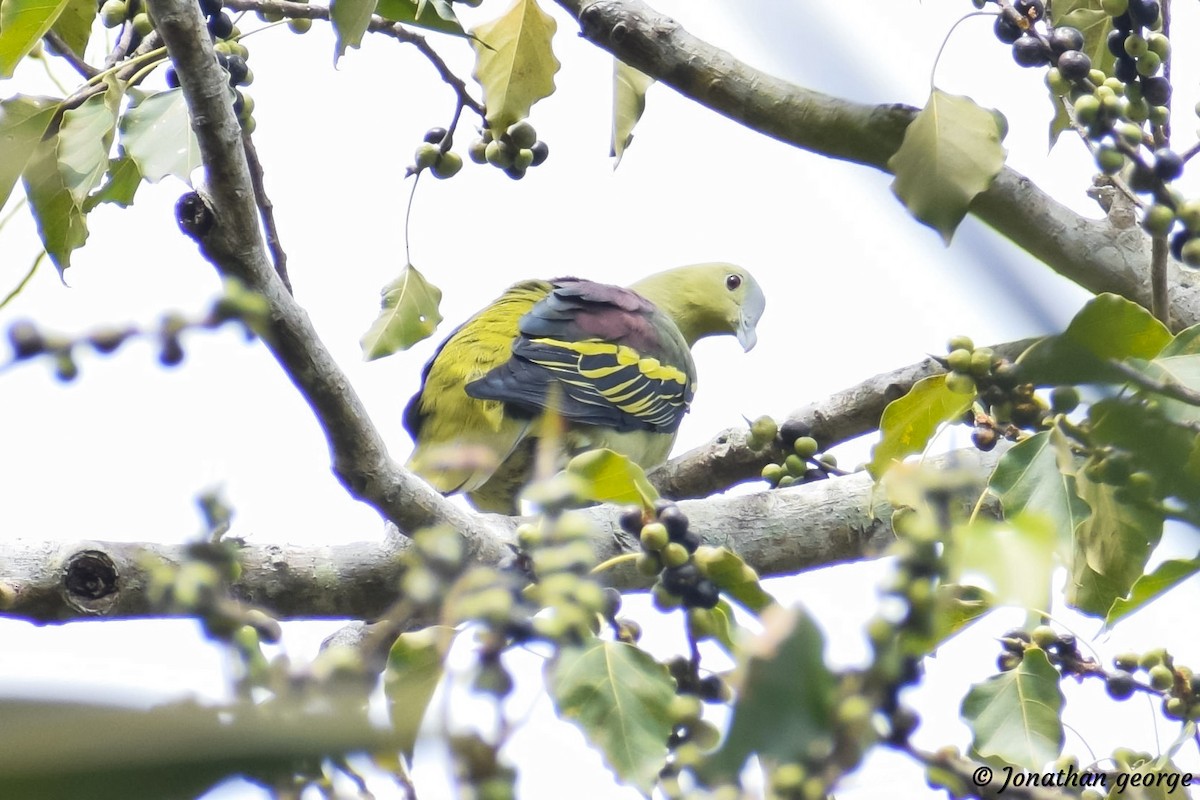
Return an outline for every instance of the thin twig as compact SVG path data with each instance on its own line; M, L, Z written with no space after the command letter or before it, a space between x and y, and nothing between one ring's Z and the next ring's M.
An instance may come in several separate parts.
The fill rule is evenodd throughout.
M1165 236L1154 236L1152 240L1150 272L1152 306L1151 311L1157 319L1169 328L1170 322L1168 256L1169 256L1169 245Z
M53 31L48 31L45 35L44 39L54 50L57 55L62 58L83 77L89 80L97 75L100 71L86 62L72 51L59 35Z
M381 34L405 43L411 44L421 52L436 70L443 81L455 91L461 103L482 117L486 115L484 106L470 94L466 82L459 78L423 36L412 31L400 23L375 15L370 20L368 31ZM280 15L286 18L299 18L329 20L329 7L317 4L290 2L286 0L228 0L225 4L226 8L238 11L258 11Z
M262 165L250 134L243 132L243 142L256 202L265 231L267 244L275 270L289 294L295 295L287 270L287 255L281 245L274 213L274 206L266 192Z
M1156 393L1189 405L1200 406L1200 393L1173 379L1157 379L1143 373L1123 362L1113 359L1109 359L1105 362L1130 383L1142 389Z
M116 44L111 52L106 58L104 64L104 70L110 69L126 58L133 40L133 34L132 25L127 23L122 28Z

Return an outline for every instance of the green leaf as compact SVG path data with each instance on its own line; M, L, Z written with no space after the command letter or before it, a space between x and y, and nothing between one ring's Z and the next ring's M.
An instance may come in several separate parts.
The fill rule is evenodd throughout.
M736 777L751 754L785 763L831 751L834 745L832 725L838 683L823 660L824 641L820 631L810 617L801 610L777 607L763 615L764 631L747 647L748 657L728 734L721 747L701 768L702 777L710 781L730 780Z
M706 614L710 616L712 638L730 657L736 657L737 651L737 644L734 633L738 629L733 608L723 597L713 609L689 609L685 620L690 641L701 641L705 636L700 635L705 632L693 624L693 614Z
M38 700L0 700L0 753L0 797L45 800L123 800L134 797L144 800L196 798L221 780L239 774L288 775L299 761L393 746L385 732L372 728L366 718L365 696L360 703L315 703L311 705L279 698L259 704L242 703L224 706L204 706L189 700L143 709Z
M624 152L632 142L633 136L632 131L642 116L645 108L645 96L648 89L655 82L653 78L618 59L614 59L613 102L613 119L610 155L615 158L614 168L619 164Z
M0 209L7 203L13 187L24 171L27 164L37 149L58 107L58 100L50 98L16 95L0 102Z
M1048 150L1052 150L1062 132L1071 129L1071 117L1064 99L1050 92L1049 97L1054 110L1054 114L1049 125Z
M1058 552L1065 562L1069 560L1074 533L1078 526L1090 513L1089 507L1079 498L1076 488L1073 465L1059 466L1060 450L1054 443L1064 435L1056 429L1049 432L1040 432L1014 446L1003 455L989 480L989 489L999 497L1005 516L1012 517L1021 514L1037 514L1052 524L1058 543Z
M1143 307L1115 294L1103 293L1090 300L1074 318L1062 334L1045 338L1032 346L1017 360L1018 373L1021 380L1042 385L1057 385L1087 383L1125 383L1124 378L1107 363L1110 359L1119 361L1127 358L1152 359L1172 340L1169 331Z
M77 56L83 56L92 31L92 25L98 10L98 4L93 0L68 0L64 9L51 28L62 40L65 45Z
M365 360L374 360L408 348L431 335L443 319L438 308L442 295L441 290L427 281L415 267L410 264L405 266L400 275L383 288L381 313L359 341Z
M1120 620L1132 614L1200 571L1200 558L1186 560L1169 560L1162 563L1151 573L1144 574L1135 581L1128 598L1119 598L1114 601L1105 619L1105 628L1110 629Z
M935 590L934 617L934 631L931 642L925 647L923 652L928 653L977 621L981 619L997 605L995 598L987 591L975 586L946 583L940 583Z
M69 0L4 0L0 5L0 77L11 77L18 63L25 57L52 26L68 4Z
M1148 407L1137 398L1123 396L1103 399L1091 405L1088 414L1094 446L1110 445L1126 452L1132 457L1132 469L1150 473L1164 496L1174 496L1194 503L1200 501L1200 464L1197 459L1200 442L1188 418L1180 422L1167 417L1177 408L1164 400ZM1185 409L1197 409L1184 405Z
M714 582L723 593L738 601L740 605L757 615L778 601L762 588L758 573L749 566L735 553L724 547L718 548L708 547L703 550L703 554L700 558L704 575Z
M120 120L121 142L128 156L133 159L147 182L155 183L172 174L191 186L191 173L201 165L199 147L191 127L188 111L180 88L151 93L133 90L129 93L134 102Z
M621 642L594 640L584 646L563 648L546 666L547 686L558 713L578 725L590 743L599 749L608 765L621 779L649 796L667 754L666 741L672 727L666 711L675 695L675 684L665 667L639 648Z
M1091 515L1077 528L1075 550L1067 592L1067 602L1084 613L1104 617L1116 600L1127 596L1134 583L1142 574L1151 552L1161 536L1163 523L1162 510L1119 501L1116 487L1092 482L1082 473L1077 476L1080 496L1091 507Z
M59 168L58 153L59 138L57 135L40 143L27 163L23 175L26 195L37 224L44 247L61 275L69 266L72 252L83 245L88 237L86 218L79 204L74 200L71 190Z
M367 29L375 9L376 0L332 0L330 8L330 20L335 32L336 40L334 64L343 55L348 47L358 48Z
M946 550L951 582L981 585L992 593L996 603L1032 609L1048 609L1050 604L1057 541L1054 527L1046 518L1033 514L1017 514L1001 522L979 520L955 529L953 546Z
M627 457L607 449L598 449L583 453L571 459L566 468L568 473L581 479L576 485L584 498L599 503L612 503L626 505L639 504L645 509L653 509L654 502L660 496L647 478L642 468Z
M933 90L926 104L906 129L901 146L888 162L888 168L895 175L892 190L918 220L940 232L947 245L975 196L987 189L1004 164L1006 152L1001 143L1003 137L1000 123L994 112L982 108L969 98Z
M82 208L87 197L101 182L108 166L119 104L124 89L113 79L104 93L91 96L79 106L64 113L58 136L58 151L59 169L76 205Z
M113 203L123 208L132 204L135 194L143 179L136 163L126 155L109 160L107 179L99 189L88 197L83 206L84 212L89 212L101 203Z
M444 655L448 642L447 631L428 628L402 634L391 647L384 675L384 690L388 700L391 718L402 752L411 760L421 722L444 671Z
M877 482L892 462L922 451L943 423L961 416L972 404L975 395L953 392L946 386L946 375L941 374L922 379L905 395L889 403L882 416L880 427L882 436L880 442L873 447L872 458L866 469Z
M556 29L556 21L541 9L535 0L517 0L502 17L472 29L476 61L474 76L482 87L489 128L498 136L510 126L527 117L533 104L553 93L555 87L553 77L561 65L552 51L552 39Z
M417 0L379 0L375 13L384 18L436 31L459 36L467 36L456 16L450 3L445 0L430 0L420 5Z
M1042 649L1030 648L1016 669L993 676L984 682L973 686L963 700L961 714L973 733L973 750L986 759L995 759L1031 771L1037 771L1060 754L1064 739L1063 727L1060 717L1064 700L1059 684L1059 673L1050 663Z

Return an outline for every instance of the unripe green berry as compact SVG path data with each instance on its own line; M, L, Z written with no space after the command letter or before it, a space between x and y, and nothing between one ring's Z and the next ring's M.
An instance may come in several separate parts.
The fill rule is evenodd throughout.
M795 455L802 459L808 459L814 457L819 450L819 445L815 438L808 436L802 436L797 438L793 444L793 448Z
M1138 654L1131 652L1118 654L1114 659L1114 665L1119 669L1124 670L1129 672L1133 672L1137 670L1139 665L1139 658Z
M1166 236L1174 226L1175 220L1174 211L1167 205L1155 203L1145 210L1142 226L1145 231L1153 236Z
M1169 38L1161 33L1153 33L1147 38L1149 50L1157 55L1164 61L1169 57L1171 51Z
M703 710L701 701L694 695L681 695L677 694L672 699L668 707L667 716L674 725L686 726L696 722L701 718Z
M479 164L487 163L486 153L487 143L481 139L477 139L470 144L468 148L468 154L470 158L474 163Z
M969 372L971 367L971 351L964 349L959 349L951 351L947 357L947 363L950 369L956 372L965 373Z
M1098 116L1101 104L1099 99L1093 95L1085 95L1074 102L1074 109L1076 117L1079 123L1086 126L1095 122Z
M428 168L437 163L441 153L439 145L428 143L422 143L416 150L414 154L414 165L418 171Z
M1135 33L1131 33L1124 39L1124 49L1127 54L1134 58L1139 58L1149 52L1149 45L1147 40L1140 35Z
M290 18L287 24L289 29L293 32L299 34L307 33L312 28L312 20L307 18Z
M1137 73L1143 77L1152 77L1158 72L1162 64L1162 58L1156 53L1147 51L1137 59Z
M447 151L432 165L431 172L435 178L442 179L446 179L452 177L460 171L463 165L463 161L460 155L452 151Z
M1175 680L1174 671L1165 665L1160 663L1152 667L1149 671L1148 676L1151 687L1160 691L1165 691L1170 689L1174 686Z
M762 478L772 484L777 484L786 474L786 470L782 465L772 463L766 465L762 468L761 475Z
M787 470L788 474L794 477L801 477L807 469L807 465L804 460L795 453L786 457L784 464Z
M533 125L526 120L523 120L511 126L508 131L508 135L514 146L520 149L530 149L537 140L537 132Z
M643 526L640 535L640 543L645 550L657 552L666 547L669 541L669 535L665 525L658 522L654 522Z
M1046 649L1059 641L1059 636L1055 630L1051 627L1046 625L1041 625L1034 628L1031 634L1031 641L1042 649Z
M1051 409L1056 413L1060 413L1064 414L1069 413L1077 407L1080 401L1079 391L1073 386L1058 386L1051 391L1050 398Z
M993 351L989 348L981 348L974 351L971 355L969 372L976 377L985 377L990 373L993 356Z
M1200 237L1194 237L1184 244L1181 253L1181 259L1187 266L1195 268L1200 268Z
M134 32L140 36L144 37L154 30L154 26L149 15L145 11L137 14L133 17L132 24Z
M636 562L637 571L641 574L648 577L656 575L662 570L662 564L661 560L656 553L643 552L638 555Z
M128 7L125 0L106 0L99 12L104 27L109 28L113 28L119 26L125 19L128 11Z
M1097 165L1101 172L1107 175L1115 175L1125 166L1125 156L1121 151L1111 144L1106 142L1100 145L1097 151L1096 156Z
M950 372L946 378L946 386L952 392L958 394L974 394L976 390L975 380L970 375L959 372Z
M660 557L664 565L668 567L682 566L688 562L690 555L683 544L675 542L671 542L664 547L660 553Z
M950 352L961 349L969 352L975 349L973 341L970 337L963 335L953 336L948 342L947 351Z
M521 170L527 169L532 163L534 159L534 155L532 150L528 148L521 148L514 156L512 162L512 167Z

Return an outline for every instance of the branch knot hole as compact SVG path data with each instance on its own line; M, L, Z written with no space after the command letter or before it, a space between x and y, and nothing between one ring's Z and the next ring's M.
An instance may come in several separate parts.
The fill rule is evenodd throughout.
M119 597L119 574L115 563L108 554L97 550L84 550L72 554L66 561L63 572L63 596L69 605L86 614L101 615L111 610Z

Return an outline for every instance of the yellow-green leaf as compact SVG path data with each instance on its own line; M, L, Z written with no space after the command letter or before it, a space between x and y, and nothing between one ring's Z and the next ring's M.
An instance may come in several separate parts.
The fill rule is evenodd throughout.
M375 13L387 20L393 20L428 29L459 36L467 35L458 20L450 3L445 0L431 0L422 4L416 0L379 0Z
M117 159L109 159L107 179L100 188L86 199L83 208L85 212L90 212L97 204L109 202L124 208L131 204L143 178L137 165L127 154Z
M427 281L415 267L410 264L405 266L400 275L382 289L382 311L361 339L360 343L365 360L373 360L408 348L431 335L436 329L442 318L438 308L442 295L441 290Z
M1044 610L1050 606L1057 543L1054 526L1047 518L1034 514L1018 514L1001 522L981 520L956 528L953 535L954 546L947 549L951 582L979 585L991 592L997 604Z
M86 198L100 183L107 169L123 87L112 79L105 92L91 96L78 107L65 112L58 134L58 151L59 169L76 205L82 207Z
M882 438L872 451L872 458L866 469L877 481L892 463L909 455L921 452L943 423L961 416L975 399L973 394L953 392L946 384L946 374L923 378L905 395L890 403L883 413L880 426Z
M92 29L92 24L98 10L98 4L93 0L69 0L52 27L53 32L58 35L66 46L76 55L83 57Z
M666 741L672 727L666 711L675 695L675 683L663 665L641 649L621 642L594 640L580 647L565 647L546 666L547 687L558 713L578 725L590 743L597 747L618 777L648 795L655 785L667 752Z
M0 77L10 77L21 59L27 55L57 20L70 0L1 0L0 5Z
M632 142L633 136L632 132L645 110L645 96L649 87L655 82L653 78L618 59L614 59L613 102L613 118L610 156L615 158L614 169L620 162L624 152Z
M533 104L551 94L555 89L553 77L561 65L552 51L552 39L556 29L556 21L541 9L535 0L517 0L503 16L474 28L472 44L476 53L474 76L482 87L489 128L498 135L518 121L527 117Z
M122 116L120 124L121 141L126 153L134 160L146 181L156 183L169 175L174 175L190 185L192 172L201 165L199 147L191 127L188 111L181 90L177 88L151 94L131 89L129 93L135 104Z
M829 753L834 746L833 721L837 681L823 660L824 643L821 632L806 612L776 606L762 616L764 631L744 648L749 661L741 666L743 676L728 734L721 747L702 767L703 778L719 781L734 779L752 753L780 764L797 761L813 753Z
M1041 432L1017 444L1004 454L989 480L989 489L999 497L1006 517L1010 518L1023 513L1032 513L1043 517L1053 525L1058 543L1058 551L1065 561L1070 557L1072 540L1078 525L1089 516L1090 509L1077 495L1074 464L1060 464L1060 453L1069 452L1055 446L1063 435L1056 429L1049 432Z
M388 700L392 721L403 752L411 759L418 732L427 707L443 674L443 658L447 643L446 633L430 628L402 634L391 647L384 675L384 690Z
M741 605L756 615L760 614L777 601L763 588L758 573L741 559L738 555L727 548L720 548L708 548L701 551L703 563L701 567L705 576L714 582L721 591L736 600Z
M71 253L87 241L88 232L85 216L59 168L58 155L59 136L55 136L40 143L26 164L23 176L26 196L36 221L43 244L60 274L70 266Z
M1168 560L1159 565L1153 572L1145 574L1138 578L1133 585L1128 598L1119 598L1113 602L1105 619L1105 629L1111 629L1117 622L1135 612L1200 571L1200 558L1186 560Z
M349 47L358 48L370 22L377 0L332 0L330 8L330 20L335 32L336 41L334 65Z
M0 102L0 209L6 204L13 187L24 171L27 164L39 145L56 111L58 99L17 95Z
M1060 717L1064 700L1059 684L1059 673L1049 662L1044 651L1031 647L1017 667L973 686L962 702L962 716L973 732L973 750L985 759L995 759L1031 771L1039 770L1059 755L1064 741L1063 727Z
M1017 360L1020 380L1044 385L1056 385L1086 383L1124 383L1125 377L1106 362L1111 359L1120 360L1129 358L1152 359L1170 343L1172 338L1168 329L1143 307L1115 294L1103 293L1090 300L1072 320L1063 334L1044 338L1032 346Z
M995 112L982 108L969 98L934 90L925 106L907 128L900 149L889 159L888 167L894 174L893 191L917 219L938 231L947 244L975 196L987 189L1004 164L1006 152L1002 144L1002 125Z
M585 499L601 503L605 502L625 505L636 504L651 510L659 495L650 483L641 467L625 456L608 449L598 449L583 453L571 459L566 468L568 473L579 477L581 481L576 484Z

